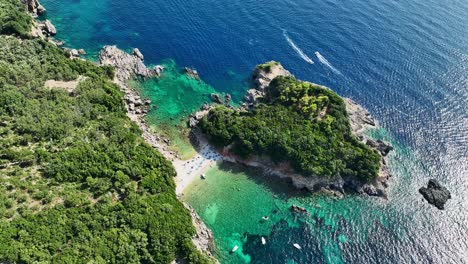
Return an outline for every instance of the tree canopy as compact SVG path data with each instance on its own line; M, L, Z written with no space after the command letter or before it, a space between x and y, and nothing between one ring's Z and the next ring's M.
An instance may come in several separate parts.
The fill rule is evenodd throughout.
M91 63L77 59L69 59L62 50L47 42L39 39L20 39L0 34L0 262L15 263L169 263L177 257L183 258L190 263L207 263L212 261L196 250L191 240L195 232L189 212L176 198L174 182L175 171L170 162L145 142L137 125L127 118L122 93L116 85L112 83L113 69L108 67L98 67ZM0 0L0 22L1 33L23 35L22 27L13 27L19 30L13 32L5 29L4 21L21 24L27 15L16 0ZM85 76L74 91L44 86L46 80L74 81L79 76Z
M212 143L219 147L230 146L235 154L247 159L251 155L267 155L275 162L289 162L296 171L307 176L316 176L332 178L338 176L354 176L364 181L373 180L378 174L380 157L376 152L357 140L352 134L345 106L343 99L330 89L306 82L299 81L293 77L278 76L274 79L266 90L266 94L262 102L257 105L254 110L244 111L223 106L218 106L210 111L200 122L201 129L208 135Z
M10 34L25 37L30 35L32 25L32 21L31 17L27 14L26 10L26 6L18 0L0 0L0 34Z

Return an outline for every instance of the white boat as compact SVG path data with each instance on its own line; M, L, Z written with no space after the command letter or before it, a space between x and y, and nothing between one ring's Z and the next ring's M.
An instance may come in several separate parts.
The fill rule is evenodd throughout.
M300 245L296 243L294 243L293 246L298 249L301 250L302 249Z
M261 237L262 244L265 245L266 243L266 241L264 237Z
M206 179L206 175L205 174L201 174L201 179Z
M263 215L262 220L266 221L270 219L269 218L268 216L264 216Z
M236 252L239 247L236 245L232 248L231 253L232 253Z

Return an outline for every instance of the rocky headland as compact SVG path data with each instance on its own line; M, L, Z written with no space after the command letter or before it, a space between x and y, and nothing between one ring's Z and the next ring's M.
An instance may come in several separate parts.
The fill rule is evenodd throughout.
M312 191L317 191L319 190L331 193L338 196L342 196L347 192L355 192L372 196L387 197L386 190L388 186L387 182L391 176L388 166L388 155L393 148L389 143L378 140L374 140L365 134L365 131L370 128L377 128L378 124L368 111L349 98L344 98L346 109L349 119L353 135L357 137L363 143L376 150L380 155L380 170L377 178L370 182L365 183L354 177L347 177L337 176L331 179L323 177L306 177L298 173L287 163L275 164L268 156L258 156L252 155L247 159L242 158L232 153L228 147L220 150L223 160L248 166L262 169L265 173L283 178L291 181L294 186L299 189L306 189ZM252 88L247 91L242 107L247 111L251 110L265 94L265 90L273 79L279 76L293 76L290 72L284 69L282 65L276 62L268 62L255 69L251 80ZM190 122L192 126L196 125L209 111L205 105L202 110L193 115Z

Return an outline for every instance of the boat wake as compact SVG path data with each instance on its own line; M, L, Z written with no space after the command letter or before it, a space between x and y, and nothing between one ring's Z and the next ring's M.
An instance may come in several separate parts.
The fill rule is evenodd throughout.
M283 35L289 44L303 60L310 64L314 64L314 61L306 54L292 41L288 35L286 30L283 30Z
M329 68L334 72L340 75L342 75L342 73L334 67L333 67L329 61L325 58L317 51L316 50L315 54L317 58L318 58L320 62Z

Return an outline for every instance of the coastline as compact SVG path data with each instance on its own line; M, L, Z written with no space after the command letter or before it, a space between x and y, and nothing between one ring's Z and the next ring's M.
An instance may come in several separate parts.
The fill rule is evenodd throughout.
M151 100L143 100L138 92L127 84L129 80L136 80L143 78L159 77L164 68L160 64L148 69L143 62L144 56L137 48L133 49L133 53L129 54L119 49L115 46L104 46L100 53L98 65L115 67L115 76L113 81L120 89L124 94L124 101L127 111L127 117L135 123L136 123L142 132L142 136L146 142L162 154L165 158L171 162L178 175L174 179L176 188L175 192L177 197L191 215L192 223L195 228L196 232L192 240L197 249L216 261L218 263L214 256L215 246L212 232L205 224L200 217L190 205L182 201L183 191L196 177L200 177L201 173L221 160L219 155L215 152L207 142L200 142L201 151L197 153L194 157L188 160L182 160L178 153L169 149L169 140L160 136L153 132L150 125L146 122L145 117L149 110ZM83 49L71 49L63 47L63 42L52 37L58 33L52 23L48 20L43 22L38 20L38 15L43 14L45 10L38 0L23 0L33 20L33 25L31 29L31 36L42 39L68 52L70 59L78 59L85 60L79 56L87 54ZM183 263L183 261L176 259L172 263ZM198 164L196 168L192 168L194 163ZM36 7L40 7L40 13Z
M170 150L168 140L154 133L145 118L150 102L143 100L138 92L126 83L131 79L158 77L163 69L158 66L149 70L143 62L143 55L135 50L132 55L121 50L114 46L105 46L100 54L100 64L114 66L116 70L114 81L125 95L124 99L127 110L127 116L138 125L142 132L142 136L146 142L156 149L167 159L172 162L177 174L174 180L176 187L175 191L177 196L191 214L193 224L196 230L196 235L191 239L197 248L209 256L213 257L214 251L214 241L212 232L209 230L195 210L183 201L184 190L198 177L205 171L217 163L224 161L239 163L249 166L263 168L260 163L250 163L242 161L226 155L221 155L208 143L204 137L196 132L195 137L198 142L197 154L192 158L188 160L182 160L176 152ZM300 179L300 175L291 175L287 173L278 173L278 171L272 170L270 164L264 167L265 172L282 177L292 179ZM341 197L344 192L337 191L333 188L324 188ZM295 187L302 188L307 187L308 184L299 182ZM71 52L71 58L79 59L79 55L75 52ZM103 51L106 52L106 48L111 49L107 56L102 56ZM57 44L57 41L49 39L49 42ZM277 73L290 73L285 70ZM261 83L263 85L270 82L266 81ZM321 184L317 181L312 185ZM334 182L327 185L334 186ZM40 28L42 24L37 24ZM365 129L361 129L360 133ZM363 125L362 128L368 125Z
M191 206L185 203L182 199L184 189L205 170L220 161L220 157L206 141L199 141L198 149L200 149L194 157L188 160L182 160L176 152L169 150L169 141L161 137L152 131L150 126L145 119L146 114L151 101L147 100L143 100L137 91L127 85L127 82L133 79L144 78L159 77L164 67L157 65L152 69L148 69L143 62L143 55L135 48L133 54L129 54L119 49L115 46L105 46L101 51L99 55L101 65L113 66L116 71L114 81L125 94L125 103L127 110L127 116L138 125L146 142L156 149L167 159L171 162L177 173L174 179L176 190L176 195L181 203L185 206L191 215L192 221L196 231L196 235L191 239L198 250L213 258L215 249L212 231L207 227L200 217Z

